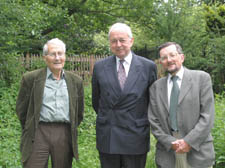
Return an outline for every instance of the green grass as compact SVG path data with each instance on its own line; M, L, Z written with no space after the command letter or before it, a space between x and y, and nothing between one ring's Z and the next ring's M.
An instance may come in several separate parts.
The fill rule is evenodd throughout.
M16 96L17 98L19 84L15 84L10 88L5 90L1 89L0 102L0 168L21 168L19 147L20 141L21 130L19 122L16 115L15 110ZM92 108L91 103L91 90L90 86L85 86L85 108L84 119L82 123L79 128L79 135L78 139L79 147L79 161L73 161L73 168L99 168L100 166L98 155L96 148L95 137L96 139L95 130L95 123L96 115ZM216 111L215 126L213 130L214 143L216 154L216 168L225 168L225 123L225 95L216 95ZM151 150L148 154L146 168L155 168L154 158L155 150L155 143L156 141L152 135L151 137Z

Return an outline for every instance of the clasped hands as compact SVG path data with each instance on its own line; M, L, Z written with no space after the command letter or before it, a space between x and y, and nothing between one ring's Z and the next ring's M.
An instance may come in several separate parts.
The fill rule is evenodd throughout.
M191 148L191 146L182 139L177 139L176 141L172 142L172 148L175 152L180 154L189 152Z

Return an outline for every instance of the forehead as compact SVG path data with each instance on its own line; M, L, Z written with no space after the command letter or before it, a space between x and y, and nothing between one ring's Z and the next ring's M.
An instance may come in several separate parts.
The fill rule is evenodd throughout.
M177 51L176 46L175 45L172 45L168 46L160 50L160 55L163 55L172 53L176 53Z
M113 30L110 32L110 36L108 37L113 38L125 38L129 37L127 32L126 31L121 29L122 30Z
M61 45L53 44L48 44L48 50L49 52L53 51L51 52L58 51L62 51L63 53L63 47Z

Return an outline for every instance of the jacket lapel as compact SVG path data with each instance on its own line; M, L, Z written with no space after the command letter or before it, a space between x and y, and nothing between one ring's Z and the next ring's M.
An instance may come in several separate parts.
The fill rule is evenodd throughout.
M34 81L34 87L33 85L34 93L34 100L35 106L34 104L35 110L34 108L35 112L35 115L39 115L41 110L42 103L44 90L45 82L46 81L47 69L45 68L43 68L40 72L37 77ZM40 117L38 116L37 116L38 118Z
M109 60L104 66L104 70L106 75L107 80L108 78L109 83L111 86L112 90L113 90L115 95L119 96L121 94L121 90L120 85L118 79L117 71L116 62L116 57L114 56L112 56Z
M162 79L160 80L162 80L161 87L160 86L161 92L159 93L160 95L160 97L162 101L162 103L165 107L167 111L168 112L169 112L168 105L168 97L167 82L168 77L169 76L165 77Z
M69 108L70 120L72 121L71 119L76 117L72 115L74 115L71 111L72 107L72 103L75 103L75 99L72 97L77 97L74 95L72 95L72 93L74 94L73 90L73 86L70 75L69 75L67 71L63 71L65 72L65 78L68 92L69 100Z
M183 99L188 92L191 88L192 86L191 81L192 79L188 72L188 71L185 67L184 72L184 73L181 86L180 91L179 99L178 100L178 104L180 104Z
M137 81L138 77L140 77L140 74L142 66L141 62L138 60L137 55L136 57L134 53L133 56L132 60L128 74L128 76L125 83L123 93L125 94L130 91Z

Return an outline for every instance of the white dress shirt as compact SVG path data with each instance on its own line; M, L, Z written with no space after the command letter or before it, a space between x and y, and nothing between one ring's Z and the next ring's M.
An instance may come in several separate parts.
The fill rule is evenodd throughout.
M132 59L132 53L130 52L124 59L123 65L125 69L126 75L127 78L128 74L130 67ZM119 69L120 60L121 59L116 56L117 68L117 73Z

